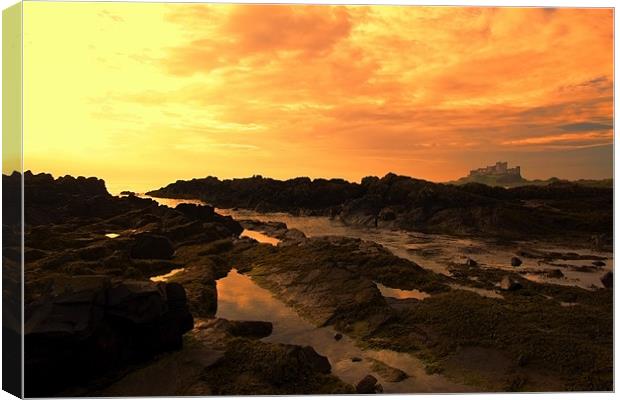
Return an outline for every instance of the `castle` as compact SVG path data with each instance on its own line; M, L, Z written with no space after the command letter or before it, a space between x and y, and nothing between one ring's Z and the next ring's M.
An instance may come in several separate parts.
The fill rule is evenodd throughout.
M521 177L520 170L520 165L513 168L508 168L508 162L496 162L495 166L489 166L482 168L471 170L469 175L470 177L493 176L508 176Z

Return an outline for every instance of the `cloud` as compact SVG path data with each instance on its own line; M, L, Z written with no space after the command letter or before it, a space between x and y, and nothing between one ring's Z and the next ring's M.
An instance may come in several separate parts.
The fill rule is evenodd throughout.
M582 122L578 123L567 124L559 127L563 130L571 132L590 131L606 130L607 131L613 129L613 125L597 123L595 122Z
M93 71L90 59L80 58L80 48L67 48L60 59L49 58L44 50L59 42L72 42L73 30L45 46L49 33L41 31L34 41L40 48L38 57L65 80L88 78L71 87L71 99L91 99L78 102L81 131L96 127L106 140L91 147L107 146L109 159L115 145L130 160L129 149L139 149L142 164L165 160L186 176L199 176L196 165L214 175L343 176L351 179L392 171L438 180L457 178L480 163L508 153L527 170L529 153L566 152L564 162L535 164L541 177L561 174L573 162L568 152L613 142L613 10L609 9L267 5L188 4L152 4L132 7L107 3L100 7L125 20L121 25L102 13L82 31L84 43L96 43L98 55L107 62L98 64L97 74L85 75L80 71ZM66 121L76 121L63 107L68 96L60 90L48 90L59 98L41 104L41 109L63 129ZM590 156L593 166L599 153L584 151L583 160ZM584 174L602 173L583 163ZM41 85L56 83L41 75Z
M540 145L557 144L565 146L577 147L594 146L598 146L602 144L608 144L613 138L613 134L610 130L606 132L569 133L556 134L552 135L526 138L504 142L504 144L513 145Z

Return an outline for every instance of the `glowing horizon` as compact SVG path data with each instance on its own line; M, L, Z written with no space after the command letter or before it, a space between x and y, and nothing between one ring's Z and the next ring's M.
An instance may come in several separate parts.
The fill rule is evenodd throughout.
M303 176L359 180L364 176L396 173L434 181L448 181L467 175L468 170L504 161L521 166L525 178L604 179L613 176L613 9L476 8L472 7L247 5L150 3L32 3L24 3L24 127L25 169L61 175L97 176L105 179L110 189L150 190L178 180L211 175L226 178L260 175L282 179ZM54 31L45 28L54 20Z

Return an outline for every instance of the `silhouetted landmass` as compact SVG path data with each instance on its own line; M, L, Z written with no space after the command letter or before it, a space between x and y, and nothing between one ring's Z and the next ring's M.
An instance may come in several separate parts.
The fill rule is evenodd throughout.
M441 184L388 173L384 178L366 177L359 184L337 179L321 179L297 178L283 181L257 176L249 178L220 180L214 177L177 182L147 193L152 196L174 198L198 198L217 207L251 209L263 212L286 212L296 215L319 215L337 218L348 224L373 227L392 228L433 233L480 235L505 238L585 239L587 245L592 240L599 244L610 241L612 230L613 188L555 181L547 185L535 185L505 188L473 183L461 185Z
M529 180L519 176L505 175L507 176L467 176L454 181L447 182L447 184L461 185L469 183L478 183L490 186L498 186L506 188L510 188L522 186L545 186L551 184L563 183L568 184L577 184L582 186L595 187L613 188L613 179L592 180L584 179L575 180L575 181L564 180L554 177L544 180L537 179L535 180Z

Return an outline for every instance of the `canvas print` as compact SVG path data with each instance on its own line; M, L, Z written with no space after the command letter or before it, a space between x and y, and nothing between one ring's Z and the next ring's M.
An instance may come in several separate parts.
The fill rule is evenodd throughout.
M242 395L613 391L613 41L613 8L555 8L521 7L79 2L23 2L4 12L3 225L3 336L5 353L5 390L28 397L199 396Z

